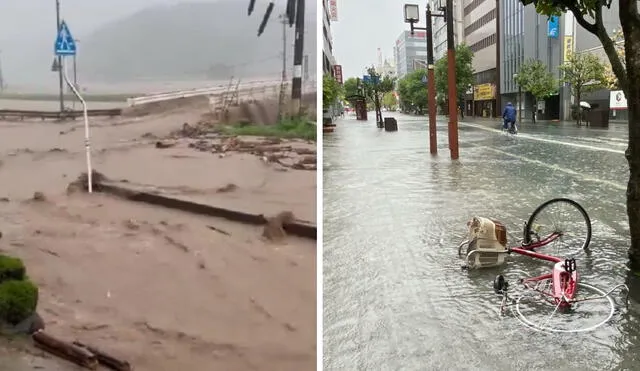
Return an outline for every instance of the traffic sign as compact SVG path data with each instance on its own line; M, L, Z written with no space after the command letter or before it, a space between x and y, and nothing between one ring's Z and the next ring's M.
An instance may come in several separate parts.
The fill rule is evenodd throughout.
M58 72L60 69L61 68L58 62L58 57L54 57L53 62L51 67L51 71L54 72Z
M76 54L76 44L67 26L65 21L62 21L55 43L55 54L59 56L72 56Z

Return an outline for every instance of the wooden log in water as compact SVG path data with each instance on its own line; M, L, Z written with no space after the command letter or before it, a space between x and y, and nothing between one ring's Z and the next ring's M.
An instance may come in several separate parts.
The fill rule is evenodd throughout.
M96 355L86 349L58 339L41 331L33 333L32 338L35 342L36 346L48 352L65 359L92 370L96 370L99 364Z
M78 341L74 341L73 344L80 347L84 348L95 354L99 362L99 363L112 369L118 371L132 371L133 369L127 361L122 361L92 346L82 343Z

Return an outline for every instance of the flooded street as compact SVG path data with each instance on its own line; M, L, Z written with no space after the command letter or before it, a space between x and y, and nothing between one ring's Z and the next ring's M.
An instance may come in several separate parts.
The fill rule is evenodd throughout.
M626 125L613 125L607 129L578 128L571 124L524 124L516 137L499 133L500 122L460 123L460 160L452 163L447 145L446 117L439 118L438 129L439 154L436 158L429 155L427 118L385 112L398 119L399 132L389 133L376 128L374 119L361 123L351 116L338 121L335 133L324 135L324 369L328 370L637 370L640 348L638 315L640 310L640 286L625 267L628 244L628 228L625 195L628 167L624 156L627 134ZM493 293L492 283L496 274L504 274L514 287L517 279L549 272L551 265L520 256L509 256L503 267L478 271L462 271L456 248L466 234L466 223L473 215L495 218L506 224L510 247L521 236L522 224L539 204L556 197L568 197L580 203L590 215L593 231L590 253L576 257L582 281L606 290L620 283L627 283L631 290L628 312L624 308L623 294L612 294L619 309L610 322L592 332L548 335L525 328L509 310L503 318L499 313L501 297Z
M86 169L83 122L26 121L20 122L0 122L0 252L23 259L29 276L39 285L38 311L46 323L46 332L67 341L82 340L131 363L136 370L162 371L187 370L307 370L316 363L316 241L288 236L283 241L270 241L262 237L263 228L124 200L104 194L67 193L67 185ZM295 170L260 158L257 154L237 151L229 143L224 153L217 153L212 143L221 140L217 134L187 135L185 127L193 129L207 111L187 108L149 116L91 120L92 166L120 185L225 208L271 216L287 210L301 220L315 221L316 171ZM0 342L0 370L9 363L12 371L39 369L54 371L75 369L68 362L26 354L5 349ZM274 147L302 147L315 154L315 143L299 140L283 140ZM296 155L283 150L282 161ZM261 139L239 136L235 142ZM43 192L45 197L34 200L34 192Z

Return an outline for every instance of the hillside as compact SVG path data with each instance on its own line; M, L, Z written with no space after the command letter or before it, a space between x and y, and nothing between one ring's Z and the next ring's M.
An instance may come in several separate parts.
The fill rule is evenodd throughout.
M283 10L276 7L264 34L258 38L256 33L267 3L258 3L254 15L247 17L247 3L243 1L224 0L215 3L193 2L147 8L132 15L104 25L82 39L78 56L84 78L93 81L116 81L147 79L185 79L192 78L227 79L230 75L246 77L279 76L282 66L282 25L278 23L277 14ZM316 31L315 10L306 12L305 54L309 54L310 71L315 71L316 51ZM294 28L287 28L288 48L288 68L292 68Z

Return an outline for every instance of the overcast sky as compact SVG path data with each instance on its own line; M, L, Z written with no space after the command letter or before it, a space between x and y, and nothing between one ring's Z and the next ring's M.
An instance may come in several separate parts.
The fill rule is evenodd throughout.
M6 80L10 83L39 82L57 78L50 70L53 58L53 46L56 35L56 0L0 0L0 61ZM145 8L157 5L190 2L217 2L221 0L60 0L62 17L67 23L74 38L80 39L79 51L82 47L82 39L104 25L137 12ZM262 14L270 0L256 0L256 13ZM305 11L309 16L317 14L316 1L310 1ZM281 13L285 8L286 0L273 0L277 4L273 14ZM240 2L248 5L250 0L230 0Z
M343 65L343 75L345 80L350 77L361 76L367 67L377 63L377 47L381 48L383 56L393 62L393 46L397 38L407 27L403 20L403 11L404 1L390 0L337 0L338 14L338 21L331 23L331 30L333 37L334 53L337 64Z

